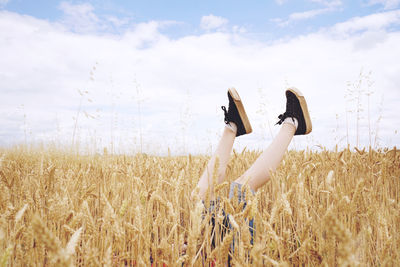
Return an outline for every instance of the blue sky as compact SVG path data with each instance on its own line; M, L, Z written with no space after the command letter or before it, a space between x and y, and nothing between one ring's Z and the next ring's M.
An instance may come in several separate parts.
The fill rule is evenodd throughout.
M265 38L276 38L308 33L341 21L345 21L353 17L362 16L398 8L399 1L394 0L390 1L366 1L317 0L291 1L287 0L271 1L230 1L226 0L212 1L161 1L157 0L141 1L114 1L98 0L96 1L63 1L72 5L79 5L86 4L90 5L99 17L113 16L122 20L126 20L123 29L130 24L151 21L171 21L178 22L167 32L173 36L178 36L201 33L198 27L201 17L211 14L228 19L230 25L240 25L246 27L250 34L255 34ZM52 21L60 20L65 14L60 1L43 1L4 0L3 9L18 13ZM280 26L277 20L288 21L294 14L305 16L301 19L294 19L285 26ZM113 28L118 32L119 28Z
M296 149L324 146L328 148L352 146L388 147L400 144L398 107L400 82L398 58L400 58L400 0L370 0L354 1L332 0L218 1L46 1L0 0L0 125L0 146L6 146L21 143L51 143L69 146L73 141L90 150L97 151L105 147L124 152L134 152L140 149L146 152L164 154L169 149L176 153L211 153L221 131L222 112L219 107L226 104L226 89L232 86L237 88L245 102L254 130L253 134L241 138L234 147L264 149L279 128L274 125L277 115L283 112L285 87L294 86L303 91L309 104L314 126L313 133L305 137L296 137L290 148Z

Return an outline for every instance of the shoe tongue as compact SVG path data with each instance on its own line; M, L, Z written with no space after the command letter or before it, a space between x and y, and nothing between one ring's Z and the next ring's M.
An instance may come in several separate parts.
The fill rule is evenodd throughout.
M228 93L229 105L230 108L234 103L233 104L234 101L231 95Z
M287 111L292 110L294 108L295 102L295 96L293 94L289 94L287 97L287 109L288 107Z
M234 114L232 113L236 112L237 109L233 99L229 94L229 108L228 113L230 114Z
M285 115L289 117L296 117L296 109L298 106L298 102L296 97L293 93L289 92L287 94L287 105Z

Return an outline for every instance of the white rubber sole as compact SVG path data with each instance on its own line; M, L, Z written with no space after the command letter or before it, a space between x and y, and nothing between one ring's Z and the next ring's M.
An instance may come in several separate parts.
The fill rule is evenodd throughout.
M304 96L301 92L301 91L296 88L293 87L286 90L289 91L296 95L297 99L298 98L301 108L302 109L306 125L306 132L303 134L307 134L311 132L312 130L312 124L309 113L306 101Z
M228 91L234 101L238 111L243 123L245 130L246 134L248 134L252 132L252 128L246 113L242 102L240 97L238 93L235 88L229 88Z

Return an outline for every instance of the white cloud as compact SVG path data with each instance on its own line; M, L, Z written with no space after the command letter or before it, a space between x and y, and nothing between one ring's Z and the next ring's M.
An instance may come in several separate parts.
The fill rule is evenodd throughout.
M393 9L398 7L400 4L400 0L369 0L367 4L370 5L374 5L379 4L383 5L385 10Z
M326 8L322 8L324 9L316 9L303 12L293 13L289 16L289 21L303 20L312 18L319 15L326 13L330 11L330 9Z
M94 32L98 30L100 20L94 13L94 8L91 4L87 3L79 4L75 5L68 2L61 2L59 8L63 11L64 15L63 19L62 24L65 25L74 31L82 33L85 32Z
M69 2L61 2L58 9L62 10L63 14L61 21L61 25L74 32L79 33L88 33L109 32L113 32L114 29L117 28L129 27L132 23L130 17L119 18L111 15L99 16L95 13L95 9L91 4L87 3L77 4L73 4Z
M201 19L200 27L205 30L211 30L218 29L225 26L228 22L229 21L225 18L219 16L215 16L211 14L210 15L204 16Z
M114 26L117 28L120 28L130 23L130 20L126 18L120 18L113 16L107 16L106 15L105 20L109 22Z
M277 23L279 26L284 27L297 21L304 20L312 19L312 18L328 13L333 12L338 10L338 8L342 6L342 1L340 0L311 0L309 1L317 3L325 7L313 9L301 12L295 12L289 15L290 16L286 19L280 18L275 18L271 19L271 21Z
M362 17L355 17L347 21L337 24L332 28L334 32L341 34L352 34L356 32L365 31L376 31L381 30L394 25L400 25L400 10L390 11L386 12L378 13Z
M289 15L288 19L284 19L278 18L273 19L270 21L277 23L279 26L284 27L289 25L290 24L296 22L294 21L305 20L310 19L315 17L332 11L332 9L330 8L323 8L319 9L316 9L310 10L303 12L296 12Z
M222 125L222 112L219 106L227 104L226 89L234 85L240 93L253 126L254 133L239 140L235 146L263 149L269 142L269 127L273 128L276 118L284 109L284 89L288 86L296 86L306 94L314 127L313 133L306 137L296 137L293 146L321 144L331 148L336 142L343 146L346 133L345 113L347 81L356 81L361 68L372 71L371 78L375 83L373 88L375 92L370 99L373 130L379 126L382 145L392 145L400 142L400 137L393 134L400 124L400 118L396 116L400 99L399 86L400 31L385 31L387 27L397 22L397 15L392 12L375 16L390 17L389 21L369 17L358 18L312 34L270 43L247 39L238 33L216 32L184 37L172 40L160 32L163 22L152 22L137 24L121 35L78 34L73 31L67 31L60 24L7 12L0 12L0 55L2 62L0 66L0 134L2 145L23 141L26 132L28 141L63 141L70 145L79 104L82 99L82 107L77 126L76 139L93 148L110 147L110 142L123 151L138 151L141 132L145 152L166 153L168 145L174 153L186 147L185 152L209 152L209 144L214 145ZM363 145L368 141L366 104L361 121ZM350 140L354 144L355 121L354 113L349 116ZM372 21L381 23L379 29L371 28ZM76 89L87 91L82 98ZM385 100L384 104L380 105L382 94ZM264 97L260 97L259 88L263 91ZM384 118L377 122L380 115Z
M234 25L232 28L232 32L234 33L238 33L243 34L247 32L247 29L245 27L241 26Z
M288 1L286 0L275 0L275 1L278 5L282 5L286 2Z

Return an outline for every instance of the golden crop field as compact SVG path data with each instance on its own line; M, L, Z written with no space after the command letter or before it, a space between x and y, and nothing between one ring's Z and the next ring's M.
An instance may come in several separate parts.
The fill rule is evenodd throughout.
M236 201L227 199L229 182L217 186L215 190L225 211L230 214L232 230L227 233L223 241L216 238L215 248L211 246L212 228L209 224L210 214L205 212L203 204L190 196L208 160L206 156L159 157L140 154L134 156L114 155L82 155L50 150L27 150L15 148L0 150L0 266L152 266L179 266L225 265L229 254L234 266L290 266L294 265L319 266L364 266L369 265L400 266L400 152L393 149L362 151L289 151L271 180L254 196L247 194L248 206L243 210ZM258 156L260 152L244 151L234 153L229 165L227 178L233 180L245 171ZM254 245L250 245L250 235L246 220L254 217L256 227ZM220 209L215 216L217 223L222 223L222 214ZM187 243L186 253L182 253L182 246ZM234 250L230 247L234 239Z

